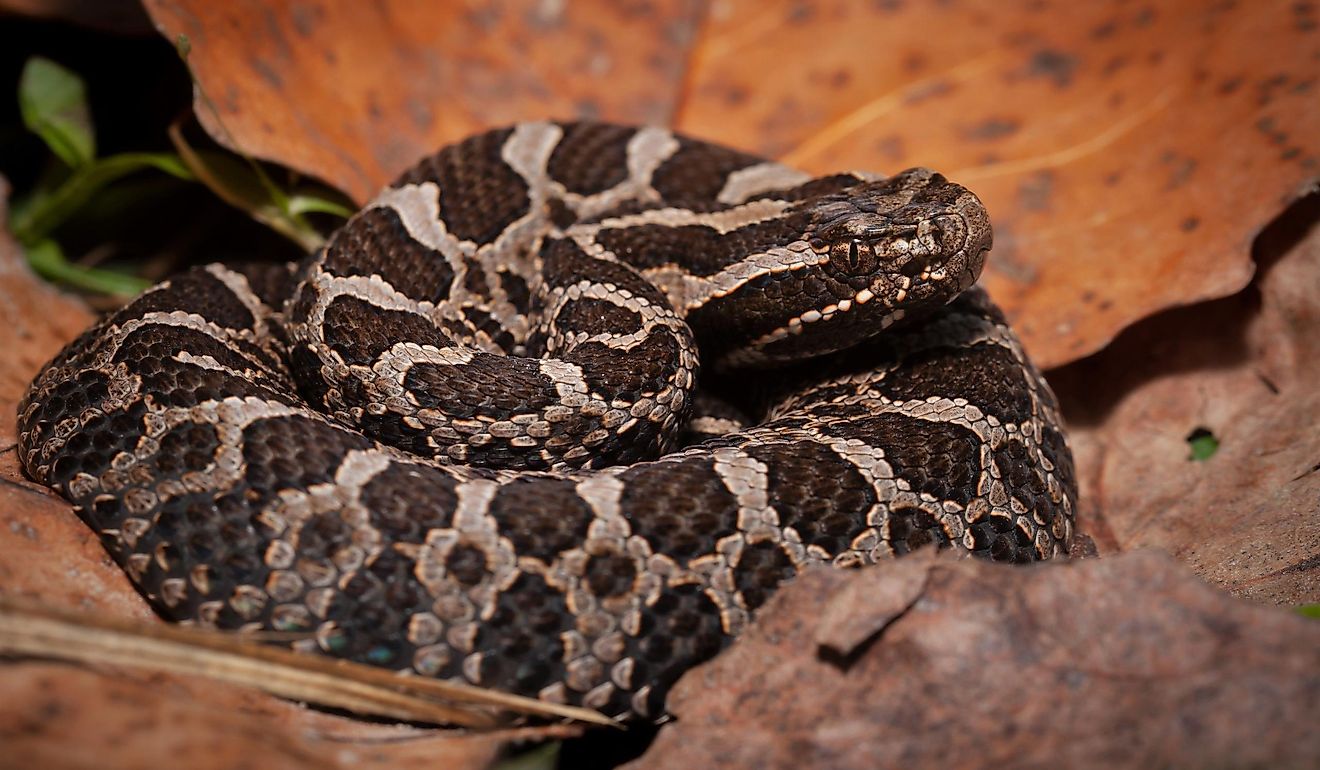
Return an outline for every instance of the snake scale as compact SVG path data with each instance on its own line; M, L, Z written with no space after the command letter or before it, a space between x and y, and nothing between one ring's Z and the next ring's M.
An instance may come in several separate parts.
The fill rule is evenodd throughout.
M992 242L988 215L973 193L924 168L885 177L856 173L812 177L769 161L657 128L538 121L476 135L420 161L300 264L197 267L155 287L75 340L37 376L19 409L20 455L29 475L66 495L147 598L167 617L208 626L286 632L297 648L645 719L662 715L665 691L686 668L711 657L739 633L777 585L814 562L856 567L933 543L1015 563L1063 555L1071 539L1077 483L1053 396L997 310L974 284Z

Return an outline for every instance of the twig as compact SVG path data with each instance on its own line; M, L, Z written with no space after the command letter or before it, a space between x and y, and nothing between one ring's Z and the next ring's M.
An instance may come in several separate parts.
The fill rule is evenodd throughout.
M618 727L619 723L592 710L549 703L477 687L416 676L401 675L371 666L307 655L257 643L239 636L202 629L167 625L151 625L80 615L37 605L10 597L0 597L0 653L38 656L197 675L253 687L286 698L395 719L454 725L472 728L492 728L500 725L502 712L569 720Z

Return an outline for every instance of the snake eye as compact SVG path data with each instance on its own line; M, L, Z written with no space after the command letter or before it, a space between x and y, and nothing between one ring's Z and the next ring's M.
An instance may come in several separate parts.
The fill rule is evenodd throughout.
M836 245L831 251L830 260L836 270L848 276L857 276L868 275L876 269L877 259L870 245L857 240L851 240L845 244L841 243Z

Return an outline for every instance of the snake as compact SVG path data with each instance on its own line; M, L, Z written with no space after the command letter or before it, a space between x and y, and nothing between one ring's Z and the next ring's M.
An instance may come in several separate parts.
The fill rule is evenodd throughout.
M165 618L205 627L274 634L295 649L587 708L626 719L661 719L666 693L683 672L714 656L746 629L781 584L816 564L858 568L922 548L949 548L1013 564L1066 556L1072 537L1078 486L1056 399L999 310L976 284L993 241L989 215L975 193L924 167L886 176L856 171L820 176L660 127L542 120L487 131L447 146L406 171L301 262L195 266L155 286L69 343L35 378L18 407L19 455L28 475L64 495L140 591Z

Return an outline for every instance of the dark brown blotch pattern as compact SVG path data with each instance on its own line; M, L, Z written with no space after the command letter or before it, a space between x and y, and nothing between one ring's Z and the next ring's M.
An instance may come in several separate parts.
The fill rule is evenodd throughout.
M450 342L434 325L418 314L404 311L384 309L353 296L341 295L332 300L326 309L323 330L325 342L342 357L345 363L369 366L385 351L399 343L408 342L446 348Z
M977 493L981 470L980 453L981 441L971 430L951 423L926 420L890 413L885 413L851 422L832 422L826 430L842 438L855 438L879 449L897 477L905 480L914 492L931 494L935 499L951 501L965 507Z
M551 477L524 477L500 486L490 504L489 511L517 553L550 564L564 552L579 546L585 539L593 512L578 493L573 481Z
M182 310L199 315L221 327L229 329L250 329L255 320L251 312L227 286L203 267L197 267L170 279L167 283L143 295L115 315L115 323L122 324L129 320L143 317L153 312L167 312Z
M756 610L767 600L779 584L795 575L796 569L792 561L782 548L772 543L764 542L745 546L741 551L734 569L735 584L748 610Z
M703 142L679 138L679 150L657 168L652 178L652 185L666 200L715 199L724 186L728 175L734 171L764 162L760 158Z
M450 233L462 240L469 240L479 245L491 243L514 221L525 214L530 200L526 182L504 162L501 153L504 143L512 133L512 128L484 133L450 146L423 160L396 181L395 186L433 182L439 186L440 206Z
M363 436L313 418L298 416L259 419L249 424L243 431L242 445L245 464L245 479L250 491L258 497L252 503L273 498L284 490L305 490L312 485L333 481L335 472L349 451L369 449L374 444Z
M733 533L736 528L737 501L714 469L710 459L693 458L675 462L660 462L644 464L624 471L619 477L625 484L620 504L623 514L630 522L634 533L646 539L656 551L665 553L682 561L713 551L718 540Z
M427 247L411 237L395 210L388 208L370 208L356 215L350 225L340 229L327 246L321 261L321 269L331 275L344 277L377 275L395 290L416 301L437 302L449 296L455 271L443 254Z
M396 461L374 476L363 486L360 498L363 505L370 513L371 524L392 542L413 543L424 543L428 531L448 527L457 504L456 482L450 474L431 466Z
M606 124L582 122L563 124L564 134L552 153L547 165L547 172L551 178L563 184L569 192L585 195L592 195L612 188L627 178L627 143L635 133L633 128Z
M562 595L547 585L542 577L531 573L520 573L510 588L501 592L492 616L481 624L476 646L482 652L480 682L482 686L516 692L534 694L543 688L563 680L564 672L562 634L574 626L574 615L569 612Z
M633 227L603 229L595 239L623 261L642 269L672 265L698 276L711 276L748 257L800 240L808 225L806 214L797 214L752 224L722 233L713 228L702 225L673 226L656 224L638 225Z
M856 532L858 517L869 511L876 501L874 489L854 466L823 443L800 441L789 444L748 445L743 451L766 465L769 502L779 514L781 525L796 530L804 544L818 546L832 556L843 552Z
M541 372L536 360L507 357L475 352L470 362L458 365L423 363L414 364L405 375L404 385L415 397L420 407L437 409L456 418L484 417L495 420L505 420L516 414L536 411L557 403L559 399L553 381Z
M952 399L962 398L1003 422L1019 425L1033 419L1035 408L1032 393L1021 365L1010 350L999 345L986 343L969 347L931 349L913 354L905 360L902 367L891 372L879 385L881 392L897 401L922 400L933 397Z

